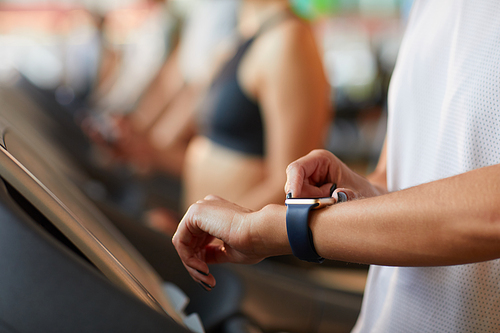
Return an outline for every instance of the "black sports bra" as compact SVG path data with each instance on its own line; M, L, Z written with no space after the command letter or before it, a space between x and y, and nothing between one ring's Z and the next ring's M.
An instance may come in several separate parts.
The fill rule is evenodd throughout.
M265 132L260 107L257 102L248 97L241 87L237 77L239 65L247 51L261 33L292 15L288 12L283 12L268 20L262 27L256 35L242 43L237 50L233 58L227 62L213 82L208 92L203 111L202 133L212 141L223 146L250 155L265 156Z

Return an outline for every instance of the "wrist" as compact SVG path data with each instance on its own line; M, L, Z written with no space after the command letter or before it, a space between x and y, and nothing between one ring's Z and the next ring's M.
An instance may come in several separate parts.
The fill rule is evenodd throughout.
M267 256L272 256L292 254L292 252L288 240L286 226L286 206L274 204L271 204L264 207L260 210L251 214L256 227L254 236L260 243Z

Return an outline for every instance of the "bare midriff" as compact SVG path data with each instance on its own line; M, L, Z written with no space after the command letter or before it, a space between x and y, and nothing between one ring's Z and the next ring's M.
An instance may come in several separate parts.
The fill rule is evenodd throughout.
M198 136L192 139L187 150L183 177L185 189L184 202L186 208L193 203L201 199L210 194L217 195L228 200L237 202L239 198L249 191L265 178L265 164L262 157L251 156L226 148L215 143L203 136Z

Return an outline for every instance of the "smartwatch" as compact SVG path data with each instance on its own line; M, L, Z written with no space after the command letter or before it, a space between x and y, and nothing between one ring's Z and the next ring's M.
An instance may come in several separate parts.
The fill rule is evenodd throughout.
M286 223L288 239L294 256L305 261L318 263L322 263L324 259L316 252L313 241L313 236L311 230L308 225L309 214L312 209L318 209L335 204L337 201L331 197L326 197L324 198L288 198L284 201L287 207L286 218ZM346 201L345 193L339 192L343 194L339 197L339 202Z

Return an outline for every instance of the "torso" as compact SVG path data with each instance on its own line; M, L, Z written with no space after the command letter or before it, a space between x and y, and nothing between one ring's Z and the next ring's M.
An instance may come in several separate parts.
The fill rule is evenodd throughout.
M265 178L267 171L264 152L239 150L235 147L228 147L212 140L209 135L199 135L190 142L186 155L183 175L185 190L184 199L185 205L188 206L209 194L215 194L232 201L236 201ZM256 100L260 73L255 68L263 70L263 59L269 55L265 53L275 41L277 36L274 30L258 37L246 51L239 64L236 75L241 93L247 96L249 104L254 103L258 107ZM253 116L253 129L254 135L260 131L256 127L261 127L260 132L262 145L265 145L264 139L265 125L263 119L260 125ZM263 118L260 113L259 121Z
M184 174L185 204L189 205L203 198L209 194L214 194L227 199L238 198L242 196L253 187L264 179L266 172L265 162L261 157L249 156L221 146L213 142L209 139L203 136L199 136L191 140L188 148L185 161Z
M236 51L235 55L226 63L212 83L200 111L200 132L212 141L217 144L244 154L264 157L264 126L261 111L259 104L252 95L248 93L242 83L242 75L240 75L240 69L247 59L248 54L257 38L252 37L241 44ZM249 78L245 75L246 85Z

